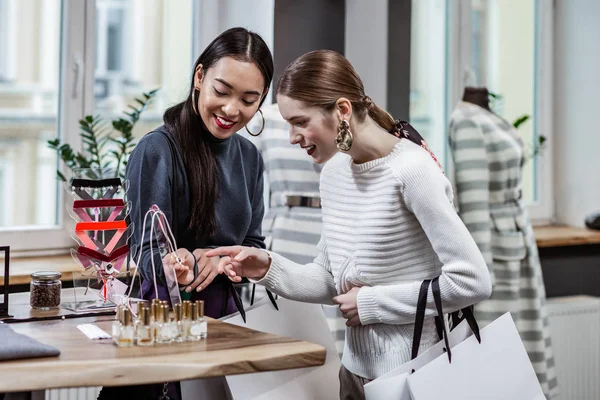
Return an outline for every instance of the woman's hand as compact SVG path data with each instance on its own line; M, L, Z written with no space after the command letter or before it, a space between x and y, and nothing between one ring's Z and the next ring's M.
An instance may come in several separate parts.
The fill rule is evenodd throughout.
M176 278L178 283L184 285L192 281L193 279L194 256L190 251L184 248L179 248L175 252L167 254L162 260L165 273L172 277L173 271L175 271Z
M231 246L227 247L222 247L208 251L205 256L209 257L222 256L218 268L219 273L225 273L232 282L239 282L245 277L256 280L262 279L268 271L271 261L269 254L265 250L250 247L238 246Z
M354 287L349 291L342 295L337 296L333 298L333 303L338 305L342 315L346 320L346 326L353 326L360 325L359 312L358 314L357 298L360 288L361 287Z
M180 248L175 252L167 255L162 259L166 274L170 271L174 270L179 284L186 287L185 289L188 293L195 289L198 292L207 287L221 271L218 270L220 257L207 257L206 252L210 249L197 249L192 253L188 250L184 248ZM198 265L197 276L195 276L194 266L195 260ZM224 263L230 259L226 257Z
M196 278L192 277L193 282L192 282L185 288L186 292L190 292L196 288L197 293L207 287L214 279L217 275L223 272L219 267L220 256L207 257L207 252L211 249L195 249L192 255L197 259L198 269L198 274ZM225 262L229 262L229 257L225 257Z

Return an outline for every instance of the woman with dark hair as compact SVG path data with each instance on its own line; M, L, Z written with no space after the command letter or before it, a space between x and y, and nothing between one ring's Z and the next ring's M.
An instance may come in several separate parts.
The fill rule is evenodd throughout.
M273 71L272 55L260 36L243 28L234 28L226 31L212 41L196 61L189 94L186 100L168 109L164 115L164 125L142 138L134 150L127 166L127 178L131 182L127 197L132 203L131 218L136 227L142 227L145 214L154 203L165 213L174 233L179 248L178 255L187 268L178 270L178 283L196 300L204 300L206 315L217 318L236 311L229 280L217 277L216 267L218 258L209 259L204 254L208 248L236 244L265 248L261 227L264 212L263 193L263 163L259 152L251 142L236 133L250 121L263 103L272 79ZM136 228L132 241L142 245L143 253L139 267L143 278L142 297L148 299L155 298L151 257L155 258L155 265L163 265L157 246L151 254L149 244L149 220L146 235L141 241L142 228ZM162 267L155 270L159 281L158 294L161 299L169 300ZM194 257L198 265L197 278L193 273ZM166 257L166 262L172 261L172 257Z
M484 260L473 239L453 207L451 185L421 136L409 124L395 120L365 95L362 81L347 59L334 51L315 51L302 56L287 67L277 86L277 102L282 115L290 125L290 142L303 148L316 163L326 163L320 175L320 192L323 225L318 256L309 265L299 265L278 254L244 246L233 246L208 251L207 256L224 256L219 267L235 283L246 277L291 300L338 305L346 321L346 338L340 374L340 398L345 399L364 399L363 385L410 360L417 300L422 281L439 276L440 290L445 312L452 312L486 299L491 291L490 277ZM424 351L438 341L433 317L436 313L433 298L429 295L420 351Z
M132 204L130 216L136 227L131 242L143 247L139 269L143 279L141 296L146 299L158 298L170 300L162 265L176 265L179 288L193 300L204 300L206 316L218 318L236 311L235 292L230 281L217 273L218 257L207 257L205 253L210 248L227 245L241 245L258 248L265 248L261 227L264 212L263 193L263 162L259 152L251 142L234 132L244 128L257 112L264 101L273 77L273 59L268 47L260 36L243 28L231 28L212 41L195 62L189 93L184 101L168 109L164 115L164 125L149 133L140 140L130 157L126 174L130 184L127 195ZM150 249L150 217L146 222L146 235L142 238L144 215L154 203L164 212L176 238L180 262L173 262L176 257L171 253L162 259L159 248L154 244L152 253ZM172 399L178 396L169 387L169 395ZM157 288L153 282L154 273L158 282ZM152 258L156 267L154 272Z

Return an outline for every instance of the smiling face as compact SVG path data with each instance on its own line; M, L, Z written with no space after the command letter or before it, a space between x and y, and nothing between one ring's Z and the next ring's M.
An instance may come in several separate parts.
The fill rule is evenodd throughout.
M315 163L324 163L333 157L338 150L335 143L335 139L339 122L339 118L335 112L328 113L320 108L307 106L302 102L283 95L277 95L277 101L279 110L284 119L290 124L290 143L294 145L298 145L303 148Z
M221 139L228 138L241 129L250 121L258 109L260 101L266 93L264 89L265 81L259 69L254 63L238 61L230 57L223 57L205 72L200 65L194 75L194 86L200 93L197 99L197 109L206 127L214 137Z

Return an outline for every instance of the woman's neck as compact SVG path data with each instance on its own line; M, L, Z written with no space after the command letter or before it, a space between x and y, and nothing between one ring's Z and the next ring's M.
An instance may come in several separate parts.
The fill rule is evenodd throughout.
M364 122L356 125L352 131L353 135L353 144L351 149L347 152L352 158L355 164L360 164L378 159L386 156L391 153L394 147L400 139L388 132L375 123L370 117L367 117Z

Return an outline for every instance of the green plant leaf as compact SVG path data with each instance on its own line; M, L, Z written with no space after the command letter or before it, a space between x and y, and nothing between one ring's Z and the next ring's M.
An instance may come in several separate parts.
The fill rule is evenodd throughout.
M530 119L532 117L529 115L523 115L515 120L513 123L514 128L517 128Z
M57 175L60 180L64 182L66 182L67 181L65 177L60 171L61 170L57 170Z
M78 121L83 151L79 153L74 151L69 144L61 143L59 138L47 141L48 147L57 152L61 161L69 168L82 168L116 166L117 176L125 177L125 168L129 155L136 144L133 134L133 128L160 88L156 88L133 99L134 104L129 104L123 112L127 118L119 117L112 121L106 121L99 115L86 115ZM57 169L57 177L62 180L66 180L63 174ZM107 146L112 142L113 146Z

